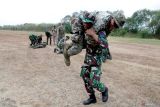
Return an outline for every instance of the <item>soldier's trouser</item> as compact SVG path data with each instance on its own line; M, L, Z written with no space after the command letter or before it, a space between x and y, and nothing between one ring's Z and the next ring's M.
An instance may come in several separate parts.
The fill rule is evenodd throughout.
M100 77L102 73L101 72L100 67L95 66L89 67L91 66L82 66L81 68L81 72L80 76L81 76L84 82L85 86L87 92L91 94L92 93L94 93L94 88L101 92L104 92L105 90L105 85L104 84L100 82Z
M71 56L76 55L82 51L83 46L80 44L72 42L72 40L68 39L70 40L65 41L64 48L65 46L65 52L66 50L65 54L66 52L68 56Z
M56 42L56 36L53 35L53 43L55 46Z
M51 37L47 37L47 46L48 44L48 39L50 42L50 46L51 44L51 40L52 42Z
M65 43L64 44L64 40L60 40L57 45L57 48L61 51L59 52L63 52Z
M67 52L69 56L71 56L76 55L82 51L82 45L74 43L68 48Z

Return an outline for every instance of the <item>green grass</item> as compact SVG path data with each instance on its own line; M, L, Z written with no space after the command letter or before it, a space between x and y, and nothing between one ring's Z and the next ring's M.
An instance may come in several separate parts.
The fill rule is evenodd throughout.
M109 41L114 42L120 42L133 43L145 44L156 45L160 45L160 40L156 39L147 39L137 38L123 37L117 37L109 36Z
M121 37L113 36L109 36L108 38L109 42L118 42L131 43L136 43L143 44L156 45L160 45L160 40L156 39L144 39L136 37ZM71 34L67 34L65 35L71 36Z

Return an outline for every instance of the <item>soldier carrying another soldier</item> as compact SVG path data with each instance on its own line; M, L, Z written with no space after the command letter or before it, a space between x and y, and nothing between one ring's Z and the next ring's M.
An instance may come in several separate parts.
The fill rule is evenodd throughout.
M70 64L70 56L78 54L80 51L81 53L82 48L85 48L86 50L85 58L84 61L84 65L82 65L81 69L81 73L80 75L82 78L83 79L86 90L88 92L89 96L89 98L83 102L84 105L88 105L92 103L96 103L97 102L94 89L97 89L102 95L102 101L105 102L108 100L108 89L100 80L101 74L102 74L101 70L102 62L103 61L107 58L106 56L110 54L108 46L108 42L106 38L111 31L116 28L122 27L125 22L125 18L124 15L116 16L109 15L105 20L105 24L104 22L103 24L104 19L101 19L101 17L97 15L101 14L99 13L94 14L92 13L85 12L75 21L77 22L73 24L76 24L74 29L77 30L73 36L72 44L65 44L64 54L65 60L66 65L69 66ZM77 50L76 52L77 48L79 48L78 51Z

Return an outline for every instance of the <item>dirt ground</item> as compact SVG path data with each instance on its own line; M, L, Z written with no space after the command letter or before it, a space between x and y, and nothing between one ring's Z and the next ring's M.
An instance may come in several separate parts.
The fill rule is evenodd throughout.
M71 66L69 67L65 66L63 56L60 54L55 54L53 51L54 46L48 46L45 48L37 49L33 49L29 48L28 32L12 31L0 31L0 107L84 107L82 103L84 99L88 98L88 96L83 85L83 82L79 75L80 73L80 68L83 63L84 56L84 52L71 58ZM160 107L160 46L156 45L152 45L132 43L126 43L119 41L109 40L110 45L110 49L113 57L113 60L105 62L102 67L103 69L102 80L109 88L109 99L107 103L103 103L101 100L101 94L96 90L97 102L98 103L87 106L88 107ZM44 41L45 40L45 36L43 36Z

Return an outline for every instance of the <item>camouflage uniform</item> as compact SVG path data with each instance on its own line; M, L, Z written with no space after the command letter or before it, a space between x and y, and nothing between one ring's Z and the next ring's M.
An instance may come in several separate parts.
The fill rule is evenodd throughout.
M53 41L54 45L55 45L57 34L57 30L55 25L52 29Z
M47 38L47 46L48 44L48 40L50 40L50 46L52 41L52 40L51 36L52 38L52 34L48 31L46 31L45 34Z
M36 44L37 40L37 36L33 34L29 35L29 38L31 42L30 46L32 46Z
M84 64L81 68L81 72L80 76L81 76L84 82L86 90L89 93L90 97L90 98L84 101L83 104L86 105L93 103L96 103L96 98L94 92L94 88L101 92L102 94L102 101L105 102L108 100L108 88L103 84L105 83L100 82L100 77L102 73L101 70L102 61L104 62L108 57L110 54L108 46L108 42L107 39L106 39L111 30L110 27L116 27L118 28L119 27L119 23L110 15L106 15L106 12L99 12L93 15L86 13L88 14L84 14L72 25L75 25L74 28L77 31L72 33L74 33L73 38L75 39L72 39L73 43L75 43L70 46L68 44L69 48L65 48L64 55L65 59L69 58L70 55L68 51L71 50L69 51L75 52L76 54L76 48L75 49L74 51L72 51L72 47L76 47L76 43L79 43L81 46L80 51L78 50L77 54L79 52L82 50L83 44L85 47L86 51L84 62ZM89 35L85 33L84 29L89 29L89 30L92 35ZM98 40L94 41L93 36L96 37L97 36L98 36ZM97 34L96 36L94 34L93 28ZM71 63L66 63L67 66L67 64L69 65ZM91 25L93 26L90 27L90 24ZM84 41L85 42L85 46L84 44ZM90 29L92 27L93 29ZM122 25L124 24L123 22Z
M65 31L63 27L63 25L61 25L57 28L57 32L56 45L57 45L60 40L64 37L65 37Z
M71 56L75 55L81 52L82 51L83 45L84 39L83 41L84 37L84 30L83 29L81 20L77 18L74 18L72 21L72 31L73 35L71 37L72 43L70 44L65 44L69 46L67 49L67 53L70 57Z
M54 52L59 54L62 53L63 53L65 42L65 41L69 40L70 37L68 36L63 37L59 42L58 41L57 47L54 48Z
M56 45L55 49L54 47L54 52L57 53L63 53L64 45L65 36L65 32L62 24L57 28L57 34L55 39L56 39L55 43Z
M84 60L84 64L81 68L81 72L80 75L82 78L84 82L85 86L87 92L92 96L94 95L94 88L101 92L106 94L107 90L105 85L101 82L100 83L100 79L101 73L102 75L101 69L103 54L102 50L108 48L108 44L106 38L106 33L104 30L100 31L97 32L98 38L98 42L97 42L91 37L86 34L85 35L85 31L83 27L83 23L82 22L83 20L80 15L80 18L74 19L74 22L72 22L72 32L73 30L72 43L73 43L66 51L69 56L77 54L82 51L82 48L85 48L86 50L85 58ZM104 100L108 99L108 97ZM85 41L85 45L84 43Z
M35 49L38 48L42 48L46 47L47 43L46 45L46 42L42 42L42 35L39 36L32 34L28 36L30 37L29 38L31 41L30 47Z
M87 92L90 93L94 93L93 87L94 89L95 87L98 91L103 92L105 91L105 86L104 84L100 82L100 78L101 74L102 74L101 69L103 54L102 50L108 48L108 44L106 39L106 35L105 31L102 31L98 33L98 40L100 41L96 42L92 39L88 38L88 37L86 34L85 38L87 42L86 47L86 53L85 57L84 64L82 67L80 76L83 78Z
M66 53L68 56L69 57L77 54L81 52L84 47L85 49L86 40L83 39L85 38L84 35L85 35L84 32L85 32L82 24L82 20L83 14L81 15L77 18L72 19L71 23L72 27L72 32L73 34L71 40L72 38L72 44L66 44ZM107 40L108 35L110 32L106 26L108 23L111 17L111 15L107 12L96 12L91 14L94 15L96 19L96 21L93 26L97 33L97 35L99 31L105 31L106 35L105 39L106 38ZM107 58L108 59L112 59L109 49L109 47L102 49L103 54L102 58L103 62L105 62Z

